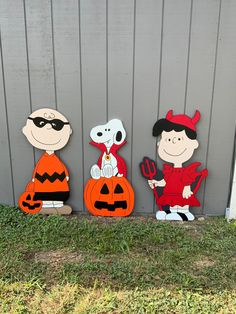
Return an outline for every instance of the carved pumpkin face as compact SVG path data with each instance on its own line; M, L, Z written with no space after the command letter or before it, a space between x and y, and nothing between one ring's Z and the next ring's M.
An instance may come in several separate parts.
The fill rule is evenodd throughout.
M96 216L126 216L130 215L133 209L134 205L134 192L132 187L128 181L125 177L115 177L107 178L103 177L99 179L89 179L85 188L84 195L85 204L90 212L91 213Z
M39 212L41 210L42 206L42 201L40 200L35 200L35 193L26 191L20 197L18 203L21 210L27 213L31 214L35 214Z

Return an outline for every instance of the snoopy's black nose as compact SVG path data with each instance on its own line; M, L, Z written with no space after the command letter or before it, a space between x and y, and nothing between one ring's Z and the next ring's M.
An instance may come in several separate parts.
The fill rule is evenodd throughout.
M102 132L98 132L97 135L98 136L102 136L103 135Z

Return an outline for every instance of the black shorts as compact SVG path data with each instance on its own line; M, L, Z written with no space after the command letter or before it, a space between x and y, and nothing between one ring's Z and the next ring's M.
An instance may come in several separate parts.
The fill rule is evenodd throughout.
M62 191L60 192L35 192L35 196L34 198L35 200L50 201L62 201L64 202L68 200L70 193L69 191Z

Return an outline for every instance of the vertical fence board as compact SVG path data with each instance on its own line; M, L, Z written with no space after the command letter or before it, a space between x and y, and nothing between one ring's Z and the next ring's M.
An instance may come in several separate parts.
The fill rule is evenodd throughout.
M207 164L209 169L210 174L206 184L205 197L205 213L210 214L223 214L228 201L230 177L233 151L235 128L236 106L236 91L235 87L236 77L236 60L235 56L236 46L236 2L232 0L227 1L222 1L220 21L219 35L215 78L212 113L210 129L210 134L208 142L209 147Z
M33 110L41 108L44 106L48 106L52 108L56 108L55 97L54 79L53 60L53 51L51 11L51 4L50 0L34 0L36 1L25 0L26 10L27 35L28 39L29 68L30 76L31 93Z
M193 2L192 25L191 30L190 51L189 66L187 87L186 108L186 113L193 117L196 109L200 110L202 116L200 121L197 125L197 131L199 143L199 147L195 152L192 161L198 161L202 162L202 166L206 167L206 162L207 146L212 96L213 81L214 77L215 59L217 34L218 26L220 1L212 0L208 1L200 0L194 0ZM204 183L203 182L198 194L198 198L201 204L203 204ZM192 211L196 213L202 213L202 207L197 207Z
M107 9L108 15L108 20L107 29L108 33L107 44L108 49L107 54L108 78L107 76L108 84L108 119L117 118L121 119L123 121L127 134L127 141L128 143L121 152L126 161L128 170L128 177L130 178L131 155L132 129L132 103L133 53L134 20L134 0L122 0L118 1L114 0L109 0Z
M13 204L14 202L12 179L10 152L10 144L8 135L7 118L7 114L5 105L3 72L2 65L2 56L1 41L0 43L0 147L1 151L0 156L0 199L2 203L7 204Z
M54 70L53 45L51 11L51 0L37 0L33 1L29 0L25 0L25 9L28 45L29 71L30 86L31 90L32 111L45 107L56 109ZM35 151L36 161L42 155L42 151L36 149Z
M136 4L135 55L134 84L134 99L133 122L132 177L132 182L136 192L135 200L136 204L135 208L136 212L149 213L153 211L153 202L152 193L146 182L142 177L139 168L140 163L145 154L151 158L155 159L155 141L152 135L152 127L156 121L158 106L158 94L160 62L162 14L162 1L150 0L147 1L137 0Z
M19 1L10 0L1 2L0 16L1 24L2 48L6 95L7 109L8 113L9 133L11 148L12 165L15 199L17 201L19 196L23 191L26 184L31 176L34 162L33 155L33 149L26 141L21 131L30 112L28 74L26 52L25 29L23 3Z
M82 70L82 84L83 92L82 96L83 106L83 123L84 145L84 171L85 183L90 176L90 169L93 164L96 163L100 152L89 145L90 139L91 141L89 134L92 127L99 124L105 123L107 114L106 107L106 1L86 0L80 0L80 7L81 29L81 48Z
M180 1L170 0L164 2L164 14L163 37L161 81L160 104L160 111L159 116L164 117L167 111L172 108L175 113L182 113L184 109L186 79L188 55L189 32L191 11L191 1L179 0Z
M79 8L77 0L69 0L65 2L64 0L53 1L52 11L53 15L54 45L55 49L55 68L56 80L57 106L58 110L65 114L72 126L73 132L69 142L65 149L63 149L60 155L63 161L65 161L70 173L70 185L75 187L71 189L70 203L76 211L83 209L83 156L82 135L81 94L80 69L79 24Z

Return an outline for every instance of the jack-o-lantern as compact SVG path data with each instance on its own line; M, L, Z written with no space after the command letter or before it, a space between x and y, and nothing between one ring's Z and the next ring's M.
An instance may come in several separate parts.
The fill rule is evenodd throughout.
M18 203L18 204L21 210L25 212L30 214L34 214L38 213L41 209L43 204L41 200L39 200L35 199L34 184L35 183L31 182L26 186L26 189L24 193L23 192L19 198Z
M84 197L85 203L90 213L96 216L126 216L130 215L133 209L134 205L134 192L132 187L128 181L125 177L120 177L114 176L110 178L101 177L100 179L89 179L85 188Z
M19 201L19 205L20 209L27 213L31 214L35 214L39 212L41 210L42 206L42 201L40 200L35 200L35 193L26 191L20 196Z

